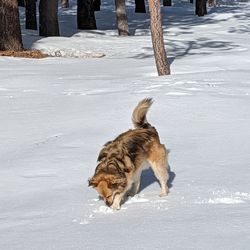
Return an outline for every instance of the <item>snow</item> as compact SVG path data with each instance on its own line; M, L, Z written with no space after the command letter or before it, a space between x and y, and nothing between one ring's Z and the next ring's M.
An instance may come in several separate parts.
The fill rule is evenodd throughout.
M66 249L242 249L249 249L250 235L250 152L250 97L250 46L249 42L250 12L250 3L225 4L209 10L209 15L201 18L193 16L193 5L176 3L173 7L163 8L165 41L172 72L171 76L158 77L155 68L148 25L148 16L133 13L133 4L128 4L130 27L134 36L120 38L116 35L113 2L103 2L103 10L97 14L98 31L80 31L75 29L75 19L76 8L75 1L69 10L60 10L61 38L40 38L35 32L22 30L25 47L39 48L51 55L61 55L38 60L4 57L0 57L0 139L0 249L8 250L27 249ZM119 211L113 211L100 200L94 190L88 187L88 178L93 175L98 153L104 143L132 127L131 114L137 102L146 97L153 97L155 101L148 114L148 119L158 130L162 141L171 150L169 160L171 169L170 196L159 198L160 188L151 170L144 170L139 194L126 202ZM23 9L21 17L23 26Z

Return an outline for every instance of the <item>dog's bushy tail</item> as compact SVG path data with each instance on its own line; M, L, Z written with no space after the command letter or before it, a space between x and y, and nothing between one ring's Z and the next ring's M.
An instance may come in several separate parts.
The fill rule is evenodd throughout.
M136 129L137 128L147 128L151 126L148 122L146 118L146 115L149 109L153 102L153 99L151 98L146 98L144 99L138 103L138 104L135 108L132 115L132 121Z

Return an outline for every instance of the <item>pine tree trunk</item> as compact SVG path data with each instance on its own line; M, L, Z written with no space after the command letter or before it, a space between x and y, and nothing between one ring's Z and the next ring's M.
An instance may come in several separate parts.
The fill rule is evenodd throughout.
M102 0L93 0L93 4L94 8L93 6L94 10L95 11L100 11L101 1Z
M61 0L61 4L62 8L68 8L69 6L69 0Z
M48 37L49 36L59 36L59 32L58 15L58 0L40 0L39 9L39 35L42 36Z
M206 0L196 0L196 5L195 14L199 16L205 16L203 15L207 14L206 5Z
M208 6L211 7L216 7L216 0L208 0Z
M25 0L18 0L18 6L21 7L25 7Z
M26 7L25 11L26 19L26 29L37 30L37 26L36 9L36 0L26 0L26 4L25 2Z
M19 51L23 50L23 47L21 35L21 31L19 17L18 3L17 0L0 0L0 50L4 51L6 50L10 50Z
M204 16L205 15L207 14L207 0L203 0Z
M86 30L93 29L97 29L96 24L95 16L94 11L94 7L93 0L77 0L77 25L78 29L88 29Z
M163 6L172 6L172 0L163 0Z
M170 67L168 63L165 49L164 44L163 32L162 28L161 17L160 0L149 0L150 20L150 25L152 41L155 60L158 73L159 76L164 75L169 75L170 73Z
M127 17L126 11L125 0L115 0L116 12L116 16L118 32L120 36L128 36L129 34L128 22Z
M146 13L145 1L143 0L135 0L135 12L138 13Z

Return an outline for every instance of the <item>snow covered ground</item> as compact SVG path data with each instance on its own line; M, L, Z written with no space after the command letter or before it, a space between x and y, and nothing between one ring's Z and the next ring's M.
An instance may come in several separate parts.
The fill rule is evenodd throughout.
M39 38L35 32L22 30L25 47L38 48L52 54L56 51L63 57L53 57L39 60L1 57L0 62L0 213L0 250L55 249L59 250L94 249L227 249L248 250L250 241L250 45L249 40L250 28L250 5L245 3L223 6L209 10L210 14L202 18L194 17L192 6L186 3L163 9L165 40L172 71L172 76L157 77L152 52L148 26L148 15L145 20L143 14L134 14L132 5L128 6L131 31L136 35L125 38L116 37L114 13L109 1L104 3L102 12L97 14L98 31L77 31L74 26L76 9L74 5L68 10L60 10L61 38ZM97 192L87 187L87 180L94 172L97 154L104 143L132 126L130 113L138 101L145 97L153 97L155 101L148 115L148 120L158 129L162 141L170 150L171 182L170 196L159 199L160 188L150 169L143 172L140 193L123 205L122 210L114 212L106 207L103 202L97 199ZM99 57L88 58L90 54Z

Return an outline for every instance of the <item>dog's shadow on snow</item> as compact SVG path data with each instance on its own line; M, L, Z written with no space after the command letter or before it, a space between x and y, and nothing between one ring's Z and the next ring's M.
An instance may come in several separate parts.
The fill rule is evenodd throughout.
M155 182L159 182L155 176L151 168L142 171L141 177L141 181L140 186L139 193L143 191L146 188ZM171 171L171 167L169 165L169 175L168 186L170 190L173 186L173 182L176 176L175 172Z

